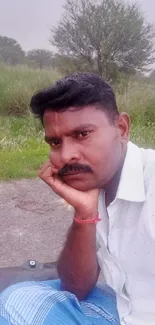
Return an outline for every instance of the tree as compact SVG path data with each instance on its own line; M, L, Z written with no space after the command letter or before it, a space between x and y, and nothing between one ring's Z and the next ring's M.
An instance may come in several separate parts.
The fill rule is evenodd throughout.
M69 74L74 72L79 71L83 72L87 70L88 71L92 71L92 68L88 66L86 62L80 58L74 57L70 57L66 55L56 54L55 55L53 58L53 67L58 70L61 74L62 75L64 75Z
M30 51L27 54L27 59L28 61L33 63L35 64L41 69L51 66L52 64L53 55L51 51L42 49L34 49Z
M83 62L83 66L87 67L87 70L96 71L108 79L116 77L118 71L128 73L134 73L138 70L140 71L155 60L153 56L154 52L154 37L155 35L153 25L146 22L138 5L124 2L121 0L67 0L64 9L64 14L57 27L56 27L51 30L52 34L50 41L57 49L60 54L72 60L75 59L75 67L78 62Z
M19 64L23 63L25 55L25 54L20 45L17 41L11 38L9 38L5 36L0 36L0 61L1 61L7 64L13 64L11 65Z

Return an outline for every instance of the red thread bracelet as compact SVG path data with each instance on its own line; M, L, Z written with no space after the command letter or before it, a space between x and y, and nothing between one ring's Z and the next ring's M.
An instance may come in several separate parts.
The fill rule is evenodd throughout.
M94 218L90 219L79 219L75 217L77 216L74 216L74 220L76 223L83 224L95 224L100 221L102 220L99 218L99 214L96 214L98 215Z

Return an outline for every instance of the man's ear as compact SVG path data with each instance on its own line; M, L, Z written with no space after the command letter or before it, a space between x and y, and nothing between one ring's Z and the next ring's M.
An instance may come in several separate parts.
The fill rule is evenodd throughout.
M116 125L118 129L121 139L122 137L123 142L127 142L129 141L130 133L130 118L128 114L126 113L121 113L117 116L116 121Z

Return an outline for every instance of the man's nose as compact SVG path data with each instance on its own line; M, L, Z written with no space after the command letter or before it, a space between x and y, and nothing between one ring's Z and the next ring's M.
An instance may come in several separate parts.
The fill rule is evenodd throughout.
M80 152L79 153L78 149L75 144L71 143L64 143L61 148L60 153L60 160L63 165L69 164L75 162L79 161L81 157Z

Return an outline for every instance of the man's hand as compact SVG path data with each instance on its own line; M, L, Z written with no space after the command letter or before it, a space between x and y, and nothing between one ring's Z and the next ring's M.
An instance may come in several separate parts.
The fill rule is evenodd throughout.
M96 253L96 226L91 224L87 224L84 226L80 226L74 221L69 232L67 240L59 259L57 267L63 290L74 293L80 301L85 298L95 285L99 274L99 268ZM85 192L79 191L66 184L60 179L57 177L58 173L58 169L53 166L49 160L40 168L39 174L40 178L48 184L54 191L71 205L74 207L77 219L89 219L95 217L98 210L98 200L99 190L96 189Z
M65 200L72 206L73 206L76 212L77 217L87 219L94 217L98 210L98 202L99 190L97 189L90 190L85 192L79 191L69 186L56 176L58 170L52 165L50 161L47 161L40 169L38 174L41 179L45 182L52 188L54 192L60 196Z

